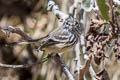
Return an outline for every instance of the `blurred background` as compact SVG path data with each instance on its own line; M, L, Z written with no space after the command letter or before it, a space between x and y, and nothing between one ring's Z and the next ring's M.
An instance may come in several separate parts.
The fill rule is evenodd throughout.
M0 26L1 28L5 28L10 25L20 28L20 29L28 34L34 39L42 37L46 35L51 31L57 27L59 23L55 15L53 15L53 13L47 11L47 4L45 0L0 0ZM51 60L39 65L35 65L29 68L20 69L16 69L6 68L0 67L0 80L66 80L66 77L62 72L59 66L53 61ZM0 36L0 61L1 63L10 64L24 64L33 63L47 56L47 55L40 52L39 53L33 50L33 47L30 45L16 46L7 48L2 45L3 44L7 42L16 42L22 40L22 37L17 34L11 32L10 37L2 38ZM119 69L120 65L119 63L114 56L116 55L112 54L110 59L107 59L106 62L107 62L105 67L109 74L111 80L119 80L120 78L120 71ZM73 63L75 56L75 52L74 50L70 50L70 52L63 54L61 54L61 55L64 60L66 64L72 72L73 68L74 68ZM68 13L69 7L73 2L73 0L54 0L59 7L63 12ZM100 66L94 65L94 68L96 72L100 69ZM87 80L91 80L89 73L88 75L89 79ZM91 16L91 14L88 15ZM115 77L117 76L118 78Z
M47 11L47 2L44 0L0 0L0 27L3 28L7 28L7 26L12 25L12 26L20 28L21 30L30 35L33 39L40 38L46 35L58 26L58 20L57 20L55 15L53 15L53 13ZM65 78L65 76L62 72L60 68L54 61L48 61L40 65L36 65L32 67L29 68L19 69L4 68L0 67L0 80L64 80ZM47 56L47 54L43 54L42 52L37 53L39 52L34 51L31 45L16 46L7 48L2 45L3 44L7 42L14 42L19 41L24 39L19 35L14 33L10 33L10 37L8 37L4 38L0 37L0 61L1 63L10 64L23 64L34 63ZM70 0L55 0L56 4L58 4L60 9L65 12L67 13L69 5L74 1ZM74 54L71 54L72 52L70 54L66 54L62 55L65 61L68 61L65 63L69 66L71 65L70 63L74 56ZM62 76L64 77L61 77Z

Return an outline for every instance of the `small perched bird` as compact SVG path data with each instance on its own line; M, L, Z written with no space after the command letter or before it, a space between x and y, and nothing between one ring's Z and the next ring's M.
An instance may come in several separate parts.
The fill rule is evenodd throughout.
M42 38L33 40L28 40L26 41L13 43L14 45L17 44L26 44L35 43L35 45L37 45L39 50L44 51L46 51L48 53L59 53L69 50L69 49L74 47L75 45L79 40L82 28L80 26L79 22L76 20L78 19L76 19L71 16L69 16L63 23L62 25L58 27L54 30L51 32L46 36Z

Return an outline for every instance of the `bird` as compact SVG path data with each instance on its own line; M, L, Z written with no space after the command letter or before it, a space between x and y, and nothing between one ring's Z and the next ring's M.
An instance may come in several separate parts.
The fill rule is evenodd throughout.
M61 53L67 51L72 48L76 45L80 38L80 36L82 29L80 25L78 20L77 19L72 17L73 16L69 16L69 17L65 19L66 20L62 23L63 24L52 31L47 35L46 36L39 39L25 40L27 41L20 42L16 42L9 44L11 45L24 44L28 44L32 43L36 45L38 50L47 52L48 54L51 53Z

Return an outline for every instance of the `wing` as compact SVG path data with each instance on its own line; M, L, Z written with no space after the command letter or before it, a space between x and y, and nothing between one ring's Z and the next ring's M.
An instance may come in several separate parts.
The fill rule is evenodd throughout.
M49 35L52 40L63 43L69 42L68 41L71 34L69 33L68 29L66 29L62 27L58 27L58 28L54 30L54 31L49 34L51 35Z
M67 46L72 46L77 43L79 37L78 36L75 32L71 31L68 27L59 27L59 28L55 30L55 31L51 33L51 36L54 41L56 41L60 42L58 45L66 47ZM61 43L61 44L60 45L60 43Z
M57 41L51 40L53 39L49 39L45 41L43 41L40 45L41 50L43 48L49 47L60 43Z
M59 27L53 31L49 34L48 38L43 40L41 44L41 49L44 48L48 47L52 47L63 48L67 46L71 43L70 41L73 37L74 35L70 33L71 32L66 29L61 27ZM73 40L72 39L72 41L73 41ZM69 42L70 42L70 43L69 44Z

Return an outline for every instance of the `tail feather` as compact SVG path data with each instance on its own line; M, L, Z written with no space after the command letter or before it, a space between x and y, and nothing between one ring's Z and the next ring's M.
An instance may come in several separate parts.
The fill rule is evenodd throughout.
M31 40L27 40L18 42L7 43L6 46L10 46L21 45L30 44L40 42L41 39L35 39Z

